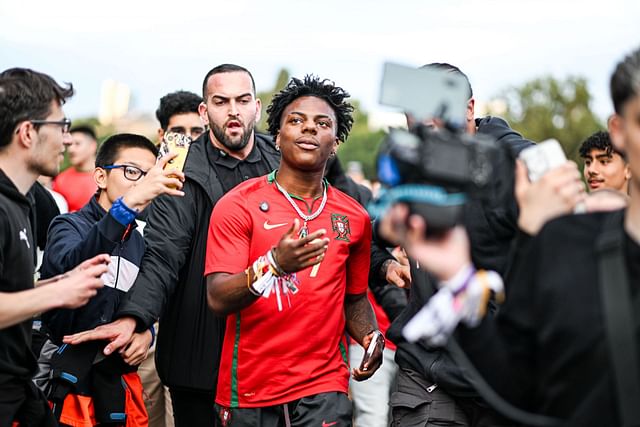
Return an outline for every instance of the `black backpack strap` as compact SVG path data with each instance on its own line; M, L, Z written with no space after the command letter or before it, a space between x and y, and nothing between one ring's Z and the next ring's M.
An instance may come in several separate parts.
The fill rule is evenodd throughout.
M610 357L612 363L618 408L622 427L640 426L640 376L638 368L638 352L635 332L636 328L632 310L632 301L629 289L629 281L624 256L623 211L619 211L606 217L602 231L597 240L598 264L600 293L603 304L603 314Z

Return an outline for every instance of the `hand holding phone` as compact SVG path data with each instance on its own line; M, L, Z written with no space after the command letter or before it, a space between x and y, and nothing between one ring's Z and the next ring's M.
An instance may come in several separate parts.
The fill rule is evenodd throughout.
M557 140L553 139L548 139L534 146L525 149L520 153L519 157L525 164L527 168L530 181L535 182L539 180L546 172L565 163L567 159L561 146Z
M169 161L164 168L166 170L174 170L183 171L185 161L190 147L191 139L186 135L174 132L166 132L160 145L158 159L169 153L177 153L177 156Z
M369 367L365 366L371 359L376 349L379 348L381 353L384 349L385 342L383 334L379 331L374 331L374 334L371 340L363 357L362 361L360 365L360 370L367 371Z

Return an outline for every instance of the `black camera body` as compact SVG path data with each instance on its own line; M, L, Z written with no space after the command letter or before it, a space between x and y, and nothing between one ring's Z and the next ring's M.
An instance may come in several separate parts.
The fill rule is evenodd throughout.
M424 217L428 227L427 237L437 237L456 225L464 222L464 207L471 200L480 200L484 203L495 204L504 192L513 188L505 185L502 179L495 176L499 173L504 176L504 166L514 164L509 150L486 135L479 134L473 135L461 132L453 132L446 129L434 130L424 125L419 125L410 132L399 130L392 130L382 146L378 155L378 179L389 187L378 203L385 205L401 202L408 204L411 212Z
M408 131L392 129L380 148L377 161L379 180L387 187L376 202L368 208L373 217L383 215L388 207L396 203L406 203L412 213L419 214L426 220L428 237L437 237L453 227L464 222L465 209L492 208L504 203L513 192L513 179L514 157L509 147L484 134L470 134L465 132L467 104L470 93L465 78L440 69L414 69L394 64L387 63L384 70L380 100L383 104L402 108L412 116L418 124ZM434 123L434 119L441 124L439 129L423 123Z
M493 139L483 134L473 135L461 132L452 132L446 129L435 130L423 125L418 125L411 133L395 130L391 132L385 146L380 152L380 156L386 151L392 156L403 170L402 176L405 183L428 183L441 186L447 189L473 194L477 197L484 197L489 189L494 169L493 159L500 156L500 149Z

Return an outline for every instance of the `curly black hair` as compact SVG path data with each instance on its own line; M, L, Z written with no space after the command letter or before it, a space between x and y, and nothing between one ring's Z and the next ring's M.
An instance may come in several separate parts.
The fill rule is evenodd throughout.
M286 107L298 98L306 96L311 96L319 98L327 102L331 107L336 115L337 123L337 135L340 141L345 141L353 124L353 115L354 107L349 103L344 100L350 97L349 93L340 87L335 86L334 82L327 79L322 79L313 75L306 75L303 80L292 78L285 88L273 96L272 101L267 109L268 119L267 117L268 130L274 138L279 133L283 111Z
M611 142L610 137L608 132L598 131L586 138L582 144L579 149L579 154L581 158L588 158L590 154L593 149L605 151L607 155L612 155L614 152L621 155L624 159L624 155L618 151L614 148Z
M199 96L194 93L186 91L177 91L163 96L160 100L160 104L156 112L156 116L162 129L167 130L168 125L171 117L177 114L190 113L198 113L198 107L202 100Z

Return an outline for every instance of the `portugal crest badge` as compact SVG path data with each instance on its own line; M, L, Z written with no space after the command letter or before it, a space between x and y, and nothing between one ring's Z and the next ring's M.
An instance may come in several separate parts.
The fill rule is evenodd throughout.
M340 240L350 242L349 237L351 233L350 231L349 220L347 216L333 213L331 215L332 226L332 230L337 233L336 240Z

